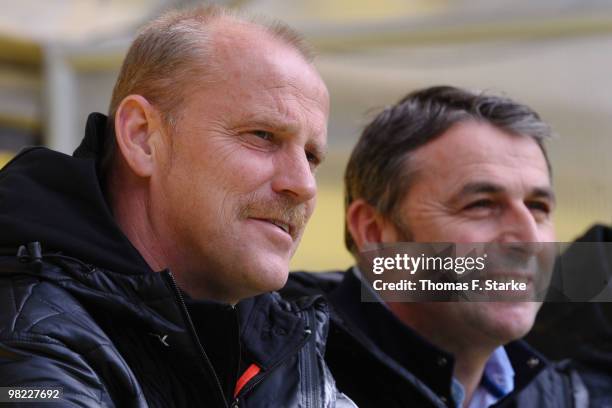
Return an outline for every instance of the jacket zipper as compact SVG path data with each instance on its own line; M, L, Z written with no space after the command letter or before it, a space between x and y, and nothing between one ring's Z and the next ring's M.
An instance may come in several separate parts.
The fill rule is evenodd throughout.
M211 362L204 349L200 341L190 316L182 295L171 272L167 271L166 273L167 279L170 283L177 299L184 317L188 325L188 329L202 356L206 364L213 376L225 408L229 408L227 401L218 377Z
M261 382L282 363L285 361L283 360L279 360L274 364L272 365L266 370L252 380L246 385L242 389L239 394L234 400L231 405L231 408L235 408L239 407L239 400ZM309 340L312 335L312 328L308 328L311 330L311 333L307 335L289 355L293 355L295 351L300 350Z
M316 338L315 338L304 346L307 352L304 357L305 365L305 379L304 377L305 386L308 398L307 402L307 406L317 407L320 405L320 401L317 395L314 394L313 383L317 383L317 379L314 378L317 372L316 368L316 343ZM312 330L310 322L310 315L316 313L314 309L312 309L304 312L304 317L306 322L306 326ZM312 320L316 322L316 317L312 316Z

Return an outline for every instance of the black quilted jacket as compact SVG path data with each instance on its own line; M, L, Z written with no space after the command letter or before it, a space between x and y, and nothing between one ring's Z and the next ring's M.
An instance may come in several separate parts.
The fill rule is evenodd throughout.
M63 387L63 398L55 406L104 407L312 407L354 406L338 392L322 358L329 316L322 299L311 298L291 303L281 300L277 294L266 294L246 300L227 310L229 323L203 329L195 325L182 293L177 287L170 271L153 272L117 227L103 197L96 174L95 148L106 118L99 114L90 118L86 138L73 157L40 148L25 150L0 172L0 387ZM227 391L227 378L237 378L250 364L258 367L236 394ZM225 353L210 353L206 345L223 343L225 339L238 346Z

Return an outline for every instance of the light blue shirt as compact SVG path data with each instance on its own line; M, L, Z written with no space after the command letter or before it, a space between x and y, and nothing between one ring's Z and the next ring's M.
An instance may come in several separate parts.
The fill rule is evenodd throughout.
M484 408L492 405L514 390L514 379L515 373L504 347L499 346L492 354L486 363L482 378L480 383L473 395L468 408ZM463 387L459 381L454 378L451 389L452 396L458 408L462 407L465 396L465 392Z

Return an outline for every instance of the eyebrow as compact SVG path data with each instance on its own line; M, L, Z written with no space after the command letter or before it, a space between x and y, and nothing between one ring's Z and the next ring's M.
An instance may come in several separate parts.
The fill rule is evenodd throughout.
M461 196L479 194L483 193L494 194L503 192L504 188L500 186L493 183L485 182L473 182L465 185L462 188L455 196L457 197Z
M544 198L552 202L552 203L556 203L556 197L554 192L551 188L547 187L537 187L532 190L531 197L540 198Z
M276 132L285 133L289 133L293 132L297 129L297 125L294 123L286 121L282 121L277 118L262 116L260 115L259 117L251 120L248 120L249 126L255 127L259 127L272 130Z
M454 197L453 201L462 196L480 194L498 194L504 192L505 188L497 184L489 182L473 182L465 185L462 188ZM529 197L536 198L543 198L555 203L556 199L554 192L550 187L535 187L530 191Z

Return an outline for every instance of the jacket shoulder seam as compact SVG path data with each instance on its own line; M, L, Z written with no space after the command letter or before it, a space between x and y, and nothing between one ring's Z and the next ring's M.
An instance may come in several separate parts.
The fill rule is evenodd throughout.
M10 291L15 307L15 317L11 325L11 331L16 332L17 330L17 322L21 320L26 321L29 325L25 328L18 331L31 331L34 326L50 318L67 313L67 311L60 308L58 306L51 303L35 292L36 287L40 285L40 282L38 282L27 286L27 293L20 301L18 305L14 290L14 285L11 285L11 291ZM45 305L51 310L49 314L32 321L29 321L24 317L23 310L30 299L35 299Z
M21 318L23 309L27 302L30 298L35 285L28 285L27 290L27 295L21 299L20 305L17 301L17 297L15 294L15 286L11 280L10 289L10 295L14 306L15 314L12 320L11 325L11 332L16 330L17 321Z

